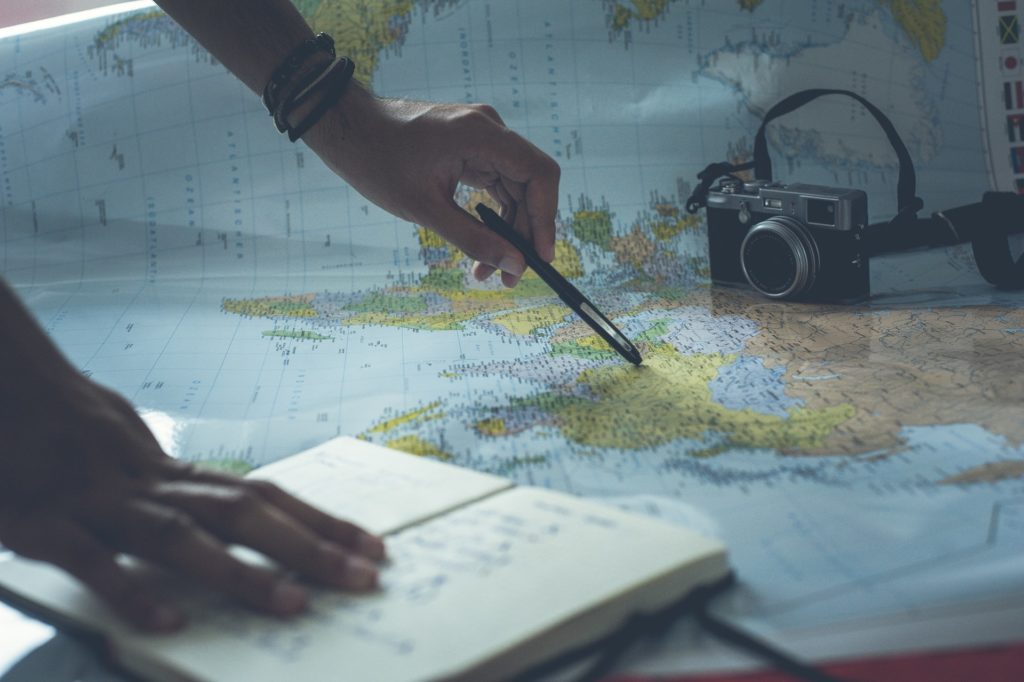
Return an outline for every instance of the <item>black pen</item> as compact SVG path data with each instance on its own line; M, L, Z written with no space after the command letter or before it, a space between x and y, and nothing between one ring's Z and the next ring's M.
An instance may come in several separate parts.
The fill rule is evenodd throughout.
M496 213L484 204L480 203L476 207L477 214L489 228L510 243L522 253L528 265L546 282L559 297L617 351L624 358L635 365L640 365L643 360L638 350L606 316L601 313L589 300L552 266L540 258L529 242L518 233Z

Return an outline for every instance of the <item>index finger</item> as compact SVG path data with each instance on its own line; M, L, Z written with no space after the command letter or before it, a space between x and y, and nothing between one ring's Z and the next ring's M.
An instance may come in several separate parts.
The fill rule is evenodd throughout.
M386 551L381 539L352 523L335 517L297 498L273 483L257 478L241 478L220 472L203 469L171 459L172 478L182 481L204 482L229 486L242 486L260 496L324 538L350 549L370 559L377 560L384 558Z
M347 547L370 559L379 560L384 559L386 554L384 543L380 538L349 522L337 518L311 505L292 495L273 483L258 479L246 479L247 486L262 497L322 536Z

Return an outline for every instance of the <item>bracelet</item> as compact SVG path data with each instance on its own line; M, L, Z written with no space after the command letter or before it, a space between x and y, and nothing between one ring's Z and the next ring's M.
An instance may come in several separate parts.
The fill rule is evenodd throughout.
M336 57L333 38L325 33L319 33L313 38L308 39L290 52L272 74L262 93L262 102L272 117L280 105L278 101L279 89L291 79L299 68L312 56L318 52L326 52L332 61ZM320 71L310 79L308 75L304 80L313 81L324 72ZM310 83L299 89L305 89Z
M287 120L293 109L308 98L308 94L328 73L335 62L333 58L329 62L307 72L285 96L281 102L274 103L274 108L270 112L277 130L282 133L286 133L289 127Z
M323 75L297 96L279 109L283 114L282 121L287 128L286 116L296 107L300 105L325 84L325 89L320 100L312 111L295 126L287 130L289 140L294 143L313 127L342 96L351 82L354 73L355 65L351 59L343 57L333 63Z

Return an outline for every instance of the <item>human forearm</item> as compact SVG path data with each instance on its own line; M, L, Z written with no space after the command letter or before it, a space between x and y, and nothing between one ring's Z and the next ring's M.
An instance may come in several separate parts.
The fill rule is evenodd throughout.
M156 0L161 7L254 92L261 92L274 70L294 48L314 34L297 9L287 0Z
M352 83L332 105L301 138L328 166L370 200L399 217L433 229L478 261L473 271L480 280L501 268L505 285L513 286L525 269L523 255L456 204L452 197L459 183L485 190L520 233L531 238L540 256L550 262L554 257L554 224L558 200L559 167L552 159L506 126L497 112L487 105L449 105L376 98L359 83ZM286 0L156 0L168 13L255 92L261 92L288 54L313 35L298 11ZM321 51L302 67L303 77L294 76L284 92L284 100L304 86L297 85L326 67L330 57ZM314 94L287 119L293 125L303 120L320 100L314 87Z
M26 557L53 563L79 579L124 617L145 630L172 630L184 624L184 613L119 563L117 555L128 554L160 565L226 593L258 609L284 617L304 610L309 595L290 575L241 561L228 550L229 543L249 545L289 568L329 586L366 591L376 585L376 562L385 554L381 541L351 524L326 515L270 485L206 471L168 457L127 400L86 377L62 356L10 287L0 280L0 423L0 545Z

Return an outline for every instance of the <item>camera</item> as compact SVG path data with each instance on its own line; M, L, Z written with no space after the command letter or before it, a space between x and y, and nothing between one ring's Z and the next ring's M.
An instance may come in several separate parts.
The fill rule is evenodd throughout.
M1024 256L1019 243L1024 232L1024 195L1005 192L986 192L981 202L934 213L928 218L917 217L924 204L916 194L916 176L911 156L888 117L861 95L847 90L813 89L792 93L767 111L754 139L753 160L741 163L723 162L709 164L698 176L700 182L685 203L690 214L707 209L710 273L713 283L732 285L748 284L768 298L843 303L862 301L870 296L869 258L877 255L914 249L946 247L971 241L978 270L987 281L1002 289L1024 290ZM841 95L854 99L867 109L882 128L900 163L896 187L898 212L890 221L868 225L867 196L862 190L803 184L784 184L772 181L772 167L765 130L769 122L825 95ZM734 173L753 170L755 181L745 181Z
M796 299L846 303L864 300L870 295L869 256L865 234L868 224L867 197L863 191L806 184L784 184L762 180L747 182L729 175L708 191L706 201L711 280L719 284L748 284L765 296L776 299Z

